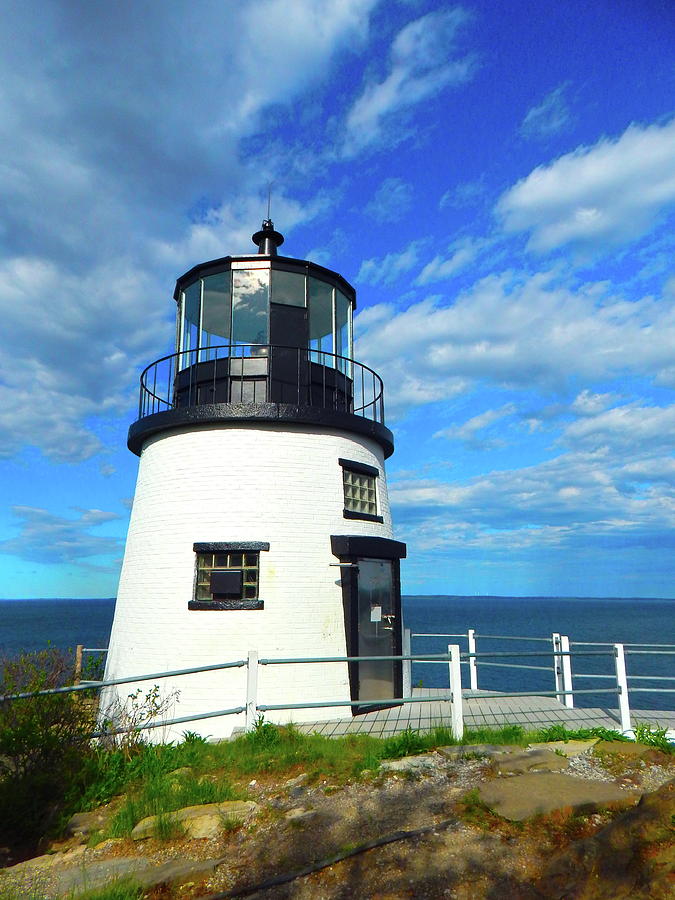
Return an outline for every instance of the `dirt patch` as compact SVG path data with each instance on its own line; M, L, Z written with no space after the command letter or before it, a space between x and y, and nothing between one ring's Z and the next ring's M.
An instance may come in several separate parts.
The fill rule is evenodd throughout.
M554 777L543 774L497 776L491 757L475 751L470 758L427 753L425 766L409 762L392 771L373 773L342 786L325 780L314 783L301 772L281 780L268 777L250 779L248 796L259 805L259 815L249 823L207 839L160 842L151 837L142 848L144 862L170 872L169 862L195 863L186 884L153 888L146 893L148 900L208 897L225 892L238 896L316 900L420 898L455 898L459 900L525 900L558 897L598 900L605 897L665 898L666 870L673 853L672 829L673 787L663 787L628 812L605 806L566 807L520 822L508 821L480 800L479 789L497 782ZM635 756L582 755L588 765L571 764L559 778L580 778L592 771L599 787L610 782L628 798L636 786L624 780L638 770L644 781L659 786L674 774L671 757L652 762ZM56 861L56 868L91 865L141 852L138 846L126 840L96 849L83 849L76 859ZM611 853L626 861L624 881L610 882ZM259 884L300 873L299 877L258 889ZM606 881L616 893L597 893ZM621 894L624 883L632 886L633 894ZM50 878L51 866L40 878ZM54 896L46 886L44 897Z

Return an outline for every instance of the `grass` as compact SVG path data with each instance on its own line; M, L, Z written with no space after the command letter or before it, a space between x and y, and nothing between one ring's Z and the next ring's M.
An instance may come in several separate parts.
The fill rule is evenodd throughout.
M95 837L97 841L109 837L126 837L140 820L149 815L164 816L182 807L245 798L249 781L292 777L300 772L307 773L309 783L327 779L334 789L365 772L376 770L382 760L428 752L440 746L483 743L525 746L529 743L599 737L608 740L623 740L619 733L600 728L573 730L558 726L527 732L520 726L467 731L461 741L454 739L449 728L441 726L426 734L409 729L385 738L378 738L365 734L354 734L339 738L303 733L292 725L277 726L260 719L252 731L231 741L208 743L196 734L187 733L180 744L140 745L131 754L120 750L97 750L88 762L84 773L73 786L63 812L63 825L76 810L93 809L119 795L126 795L106 830ZM660 732L650 729L654 745L663 738ZM170 822L159 828L171 834ZM170 774L178 769L186 769L181 775Z
M113 818L104 836L109 837L124 837L129 835L136 824L145 817L154 815L159 816L155 831L158 838L165 840L173 839L176 835L178 825L166 815L184 807L212 803L236 799L238 794L227 780L223 778L215 781L190 773L174 776L167 774L154 774L138 781L126 797L122 805Z
M77 894L77 900L141 900L145 892L143 888L137 884L134 880L125 878L116 880L105 887Z
M328 778L333 784L339 784L359 775L365 770L378 768L380 761L427 752L444 745L492 743L524 746L532 742L598 737L610 740L623 739L620 734L603 729L566 730L562 725L527 733L520 725L467 731L461 741L454 739L450 729L441 726L426 734L408 729L386 738L377 738L363 733L337 738L302 733L292 725L278 726L260 720L254 730L233 740L212 744L193 739L180 744L141 746L130 759L118 751L99 752L79 804L80 808L92 808L133 787L116 816L113 836L124 836L141 817L174 811L184 806L241 798L244 784L253 777L291 775L300 771L306 772L310 780ZM189 772L173 776L170 772L187 767Z
M669 754L675 754L675 745L667 738L668 729L664 727L655 726L648 723L637 723L634 730L636 743L637 742L650 746Z
M458 813L461 820L467 824L471 825L485 831L493 831L497 820L501 825L501 821L480 798L477 787L466 794L462 799L458 805Z
M67 895L67 900L107 900L141 900L146 891L131 878L123 878L114 881L104 887L94 889L81 893ZM0 900L44 900L45 895L44 891L38 888L32 889L24 887L18 888L0 886Z
M540 730L538 733L540 742L544 742L578 740L587 740L595 738L608 741L629 741L630 739L618 731L604 728L600 726L591 728L567 729L563 724L556 724Z

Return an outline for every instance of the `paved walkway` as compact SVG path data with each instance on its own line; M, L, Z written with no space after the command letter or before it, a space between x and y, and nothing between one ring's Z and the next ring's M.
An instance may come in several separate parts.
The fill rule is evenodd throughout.
M568 708L553 697L484 697L482 692L464 691L464 724L466 729L487 727L496 728L506 724L518 724L529 730L562 723L570 729L598 726L620 731L619 711L606 708ZM451 726L451 703L447 700L435 699L430 702L417 702L364 714L348 719L298 723L297 727L304 732L316 732L329 736L359 733L366 733L376 736L386 736L410 728L421 731L428 731L439 725ZM631 710L633 724L645 722L662 727L675 728L675 711L643 710ZM412 696L448 696L448 689L415 688Z

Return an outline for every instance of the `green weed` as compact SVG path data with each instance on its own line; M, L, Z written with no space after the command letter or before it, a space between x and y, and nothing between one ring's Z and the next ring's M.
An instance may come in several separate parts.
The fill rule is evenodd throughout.
M132 879L125 878L116 880L102 888L94 889L83 894L79 892L76 896L78 900L141 900L144 894L144 889ZM75 900L75 895L71 895L72 900Z
M428 749L428 741L425 736L409 727L403 731L390 737L385 739L382 749L382 758L389 759L412 755L416 754Z
M480 798L478 789L473 789L464 796L459 804L459 813L462 820L468 824L479 828L482 830L491 830L495 817L491 810Z
M166 813L160 813L157 817L154 828L154 835L158 840L166 842L174 840L178 840L185 837L186 831L182 823L170 814Z
M44 891L36 887L32 888L23 888L19 889L8 885L0 885L0 900L44 900Z
M163 774L153 776L137 784L133 792L128 795L109 826L107 836L120 837L129 835L136 824L145 817L155 815L162 817L181 808L236 799L236 793L227 780L214 781L191 774L174 777ZM158 819L157 830L164 829L167 833L171 831L168 822L161 825Z
M539 742L565 741L576 740L588 740L593 738L597 738L607 741L626 741L631 740L617 731L605 728L600 726L591 728L569 729L562 724L556 724L540 730L537 733Z
M668 754L675 754L675 746L667 737L668 727L661 727L647 723L636 723L634 730L635 738L636 742L652 746Z
M241 819L223 813L220 818L221 830L226 833L230 833L239 829L243 823Z

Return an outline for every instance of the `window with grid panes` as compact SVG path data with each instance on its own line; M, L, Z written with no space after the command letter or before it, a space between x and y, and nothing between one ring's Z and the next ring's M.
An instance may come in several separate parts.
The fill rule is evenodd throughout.
M376 516L377 512L376 477L372 475L359 472L343 467L344 502L346 511Z
M259 552L235 552L220 553L197 553L197 575L195 593L195 600L200 601L208 601L216 599L211 590L211 575L213 572L242 571L242 578L241 592L238 596L231 596L230 599L251 600L258 600L259 562Z

